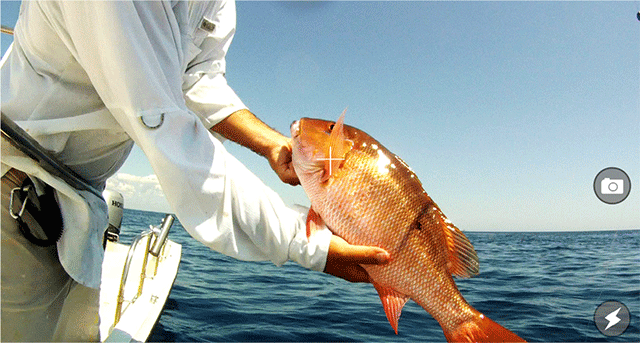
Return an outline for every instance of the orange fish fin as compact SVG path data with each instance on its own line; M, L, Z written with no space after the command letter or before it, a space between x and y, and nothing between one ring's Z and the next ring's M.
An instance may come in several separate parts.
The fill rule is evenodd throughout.
M323 183L329 180L329 179L333 172L333 165L332 165L330 160L325 160L324 165L324 172L322 177L320 181Z
M447 341L452 342L526 342L526 341L514 333L505 328L483 315L479 313L472 319L474 320L463 323L451 331L447 332L446 330L444 333Z
M307 238L309 239L314 233L323 229L324 229L324 222L320 215L316 213L313 209L314 208L310 208L309 211L306 222L306 228Z
M437 206L433 206L426 217L432 217L434 210L437 218L443 231L448 253L448 270L452 275L460 277L471 277L479 274L479 263L477 254L471 243L461 230L449 221Z
M353 145L352 141L347 139L344 130L344 120L347 108L345 109L333 127L330 134L328 151L326 152L325 167L324 174L321 180L323 182L328 180L334 171L338 170L342 164L345 156L351 149Z
M402 309L408 300L408 296L403 295L390 288L382 286L376 283L373 283L380 297L387 317L389 322L397 335L398 331L398 323L401 313Z

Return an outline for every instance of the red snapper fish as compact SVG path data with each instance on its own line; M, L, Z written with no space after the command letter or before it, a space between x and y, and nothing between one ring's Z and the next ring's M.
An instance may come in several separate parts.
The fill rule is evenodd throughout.
M461 231L451 223L425 191L415 174L405 162L363 131L344 125L344 111L337 122L305 118L293 123L291 129L293 144L293 164L302 186L310 199L311 207L307 221L307 236L311 235L325 223L331 231L351 244L381 247L390 253L391 261L384 265L363 265L380 297L387 317L397 335L400 312L408 299L414 300L438 321L448 341L490 342L503 341L512 342L525 340L485 316L468 304L457 288L452 276L470 277L478 274L478 257L471 243Z

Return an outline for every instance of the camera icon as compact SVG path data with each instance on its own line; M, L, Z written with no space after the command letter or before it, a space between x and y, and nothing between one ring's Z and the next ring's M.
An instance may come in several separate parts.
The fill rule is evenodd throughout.
M623 194L624 192L624 180L622 179L616 179L604 178L601 182L601 193L604 194Z
M621 169L614 167L610 167L604 169L598 173L594 181L593 186L594 191L597 197L603 202L611 205L620 203L626 199L630 192L631 186L631 180L627 174Z

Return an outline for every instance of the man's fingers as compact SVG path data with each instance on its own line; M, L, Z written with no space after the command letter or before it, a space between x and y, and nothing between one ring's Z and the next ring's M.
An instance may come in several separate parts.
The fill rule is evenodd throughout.
M383 264L388 263L391 259L389 253L383 249L376 247L351 245L339 236L333 235L330 243L325 270L326 273L342 278L351 282L371 282L369 275L361 265L370 264Z
M268 159L272 168L283 182L294 186L300 184L297 174L295 172L292 162L292 158L290 142L287 142L287 144L281 146L273 152Z
M390 254L383 249L378 247L351 245L340 237L333 235L330 245L333 245L333 247L330 246L330 253L327 259L332 258L338 260L342 263L355 264L384 264L390 261Z
M383 264L387 262L390 258L389 254L385 250L376 247L360 246L351 245L346 248L342 256L343 261L347 263L358 264Z
M359 265L350 264L346 265L338 265L328 264L324 272L331 275L344 279L350 282L371 282L368 274L364 268Z
M292 168L285 167L284 170L281 175L279 175L282 181L290 185L295 186L300 184L297 174L296 174L294 169Z

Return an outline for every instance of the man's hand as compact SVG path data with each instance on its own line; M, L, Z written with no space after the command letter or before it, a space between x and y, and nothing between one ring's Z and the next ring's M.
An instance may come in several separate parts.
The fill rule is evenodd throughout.
M351 245L339 236L333 235L330 244L325 268L324 272L344 279L351 282L372 282L368 274L361 264L374 264L381 265L390 262L391 258L388 252L381 248L375 247Z
M300 184L298 177L293 167L292 158L292 153L291 140L285 137L280 146L275 147L266 155L271 167L283 182L294 186Z
M291 139L284 136L264 123L247 110L240 110L233 113L212 128L212 130L221 134L226 138L244 146L263 156L268 160L271 167L283 182L293 185L299 185L299 180L293 168L292 161L292 156Z

